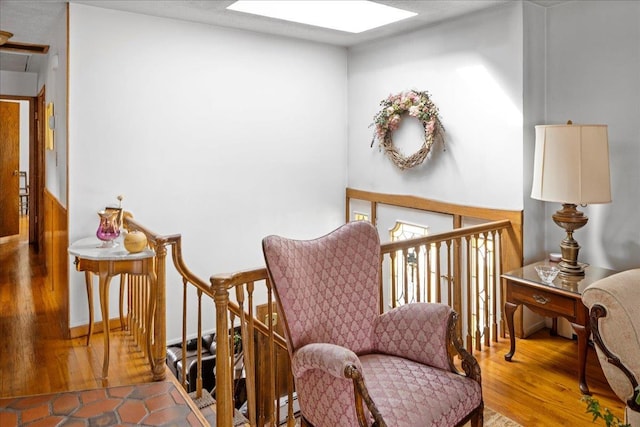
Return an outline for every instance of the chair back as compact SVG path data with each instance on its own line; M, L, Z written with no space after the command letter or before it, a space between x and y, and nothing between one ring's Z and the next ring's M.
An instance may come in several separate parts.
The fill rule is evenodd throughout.
M346 347L358 354L373 350L373 323L378 314L379 296L380 244L377 231L369 222L357 221L343 225L329 234L314 240L296 240L275 236L269 236L263 239L263 250L267 267L279 307L285 321L285 331L290 353L309 343L331 343Z

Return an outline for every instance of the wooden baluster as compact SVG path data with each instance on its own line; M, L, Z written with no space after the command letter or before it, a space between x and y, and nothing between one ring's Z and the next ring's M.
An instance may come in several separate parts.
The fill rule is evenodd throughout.
M146 277L140 276L140 279L143 284L144 293L145 293L144 303L142 307L142 314L141 318L144 329L144 334L142 343L146 342L149 338L149 333L150 333L148 321L148 311L151 299L150 294L150 285ZM143 350L143 354L144 352L146 356L146 351Z
M134 304L133 311L134 311L133 318L133 322L135 330L133 336L135 344L138 345L140 341L141 328L140 323L140 287L140 283L141 277L136 275L131 277L131 279L133 286L133 299Z
M471 236L465 236L466 246L466 271L467 273L466 288L467 314L466 312L467 330L467 350L472 353L473 350L473 340L472 333L473 329L472 320L472 283L472 251Z
M432 244L428 244L425 249L427 249L425 254L426 260L425 274L426 278L425 302L430 302L433 300L432 293L432 268L431 255L433 247Z
M127 275L126 285L127 291L127 314L126 319L127 325L127 329L132 337L135 338L133 335L132 314L132 308L133 310L132 302L133 304L132 295L132 275Z
M229 295L228 290L221 285L216 287L214 297L216 312L216 350L217 354L216 359L216 425L221 426L232 426L234 409L232 395L232 386L233 380L231 374L228 341L229 328L228 321L228 313Z
M268 327L269 341L268 339L269 349L270 378L268 394L270 404L269 406L270 410L268 417L273 425L277 425L279 421L279 404L274 404L276 397L279 393L277 386L277 380L278 376L276 372L275 366L277 366L277 351L275 347L275 340L274 335L275 331L274 326L274 308L276 303L271 282L267 278L266 283L268 291L268 321L269 329ZM278 313L278 318L281 318L282 313Z
M247 405L249 420L251 425L256 425L256 418L255 407L256 403L255 394L255 373L254 364L253 343L254 337L252 327L248 323L250 318L252 322L252 312L247 320L244 304L245 299L244 286L241 284L235 286L236 292L236 299L239 305L240 311L240 317L241 333L246 377L247 399ZM253 292L253 282L248 282L247 289L250 294ZM250 302L249 309L252 310L252 305Z
M275 406L273 403L272 396L275 396L275 391L277 376L273 369L275 353L274 338L274 329L273 320L274 314L273 303L274 305L272 288L270 282L266 279L267 295L267 316L263 321L267 326L267 355L265 363L267 365L263 374L268 376L269 380L267 390L260 390L267 395L268 406L264 404L264 400L261 401L260 416L258 421L260 426L267 424L273 425L274 419Z
M183 277L183 288L182 323L182 344L181 355L182 365L181 384L185 390L187 389L186 382L186 377L187 349L186 351L187 343L187 300L188 290L187 292L188 281Z
M409 274L408 269L409 271L408 258L408 249L404 248L402 251L403 269L403 283L404 303L407 304L409 303Z
M136 276L130 275L128 279L128 288L129 296L128 294L129 306L128 320L129 326L130 334L133 340L137 343L137 312L136 314L137 295Z
M475 275L475 290L474 295L475 301L474 305L475 315L475 346L476 350L481 350L481 336L480 325L481 321L480 316L480 270L479 272L480 260L479 235L474 235L473 239L475 242L474 249L475 257L474 267Z
M140 323L140 315L139 317L140 309L140 284L139 282L141 277L137 276L133 276L132 279L134 287L134 318L135 336L134 336L136 344L139 343L140 339L141 330Z
M381 254L380 258L379 273L379 314L380 314L384 313L385 307L384 301L385 301L384 285L384 281L382 271L383 273L384 258L384 254Z
M453 291L452 270L452 266L451 245L452 241L447 239L446 243L447 263L447 304L453 309Z
M294 427L296 426L293 407L294 406L293 395L294 384L293 377L290 371L287 376L288 383L287 385L288 395L287 393L288 399L288 414L287 427Z
M397 284L396 261L396 252L390 252L390 259L391 281L391 307L394 308L397 306Z
M436 273L435 274L435 290L436 294L435 299L437 303L442 303L442 296L441 271L441 242L437 241L435 244L436 261L435 264Z
M464 323L463 319L465 314L462 311L462 297L463 293L462 286L463 281L462 278L462 240L459 238L454 239L453 258L454 269L453 286L453 310L460 314L462 318L457 324L458 333L461 338L463 336L462 331Z
M490 344L490 331L489 326L490 320L489 299L491 296L489 280L490 260L489 256L490 256L488 248L489 246L489 237L488 233L483 233L484 245L484 295L485 293L484 303L483 322L484 326L483 330L484 340L484 345L488 347Z
M235 358L236 357L234 349L235 333L236 317L235 313L229 312L230 326L226 332L228 337L227 343L227 347L229 350L229 357L232 382L232 392L231 397L233 406L235 409L235 403L236 381L235 371L236 367Z
M127 280L128 274L120 274L119 304L119 314L120 318L121 330L124 331L127 329L125 325L124 316L124 301L125 287Z
M158 307L159 303L158 294L159 293L157 276L153 267L143 279L148 283L149 295L149 303L147 306L147 315L145 319L147 326L147 340L143 343L151 368L154 380L164 379L164 368L166 353L160 357L159 342L157 341L156 332L159 332L160 325L156 328L156 322L159 312ZM164 315L161 320L164 322Z
M138 311L138 321L140 329L140 334L138 343L141 342L145 342L146 340L144 309L147 303L146 296L146 283L141 276L137 276L137 281L140 294L139 304Z
M145 292L146 291L145 287L145 283L141 277L137 275L138 290L139 288L140 295L138 311L138 321L140 329L140 334L138 344L145 341L145 336L144 313L144 306L146 305Z
M202 292L199 288L197 291L197 366L196 393L196 399L202 399L202 386L203 382L202 375ZM183 366L183 372L186 376L186 370L188 367L184 359ZM194 381L191 378L190 381Z
M138 307L138 318L139 332L138 339L136 343L138 344L145 341L145 337L144 306L146 305L145 294L145 288L146 284L141 276L136 276L136 280L139 294Z
M251 369L246 368L251 374L251 380L247 374L248 406L253 409L253 421L254 425L256 422L255 418L257 414L257 404L256 385L257 381L256 376L256 358L257 360L255 345L256 334L255 325L256 314L254 314L254 282L247 283L248 309L248 335L246 341L247 342L242 344L245 349L245 357L249 358L251 362Z
M422 296L421 287L420 265L421 253L421 248L424 246L417 246L414 248L415 252L415 288L416 302L424 301L424 297Z
M153 372L153 379L157 381L166 378L166 280L166 244L161 244L156 246L156 255L154 264L155 294L155 309L152 327L153 335L153 345L152 350L154 362L152 366Z
M492 338L494 342L498 342L498 332L497 317L498 309L497 305L499 296L497 292L498 275L499 273L497 267L497 258L499 257L498 248L499 250L497 239L497 234L494 230L491 235L493 245L492 268L491 280L492 282L492 321L491 332Z
M371 214L371 222L374 226L377 225L377 209L378 203L374 201L372 201L370 205L371 205L371 210L370 208Z
M500 318L499 325L500 335L503 339L506 338L506 333L504 313L504 306L506 297L505 292L503 285L503 281L500 279L500 302L499 306L500 312ZM498 232L498 239L500 243L500 255L498 260L499 264L499 268L496 274L499 277L503 270L503 262L504 250L502 234L503 230L501 228Z

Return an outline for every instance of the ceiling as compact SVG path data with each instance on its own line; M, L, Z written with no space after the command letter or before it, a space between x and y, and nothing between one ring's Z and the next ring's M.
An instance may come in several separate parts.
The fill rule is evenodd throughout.
M215 0L203 1L183 0L177 1L167 0L161 1L139 0L70 0L70 2L149 15L248 30L348 47L373 40L413 30L466 14L507 3L514 0L402 0L398 1L376 0L377 2L416 12L417 16L383 27L356 34L326 29L225 10L234 0ZM10 41L41 44L49 44L55 27L64 14L67 1L63 0L35 1L23 0L1 0L0 5L0 29L15 34ZM36 72L44 60L43 55L29 55L5 52L0 52L0 70L24 72ZM566 2L568 0L531 0L532 3L547 7Z

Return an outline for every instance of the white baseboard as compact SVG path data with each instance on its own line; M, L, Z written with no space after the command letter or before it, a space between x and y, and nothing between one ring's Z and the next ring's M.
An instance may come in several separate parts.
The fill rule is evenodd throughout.
M540 330L548 326L546 326L544 318L539 321L534 323L526 324L524 326L524 336L527 337Z

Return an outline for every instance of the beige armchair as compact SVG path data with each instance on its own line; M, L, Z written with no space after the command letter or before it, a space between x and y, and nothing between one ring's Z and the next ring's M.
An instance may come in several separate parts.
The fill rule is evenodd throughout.
M590 322L597 353L604 373L615 394L626 404L625 413L626 422L634 426L640 426L640 405L637 401L640 392L638 388L640 377L640 269L634 269L613 275L594 283L583 292L582 299L584 303L590 310Z

